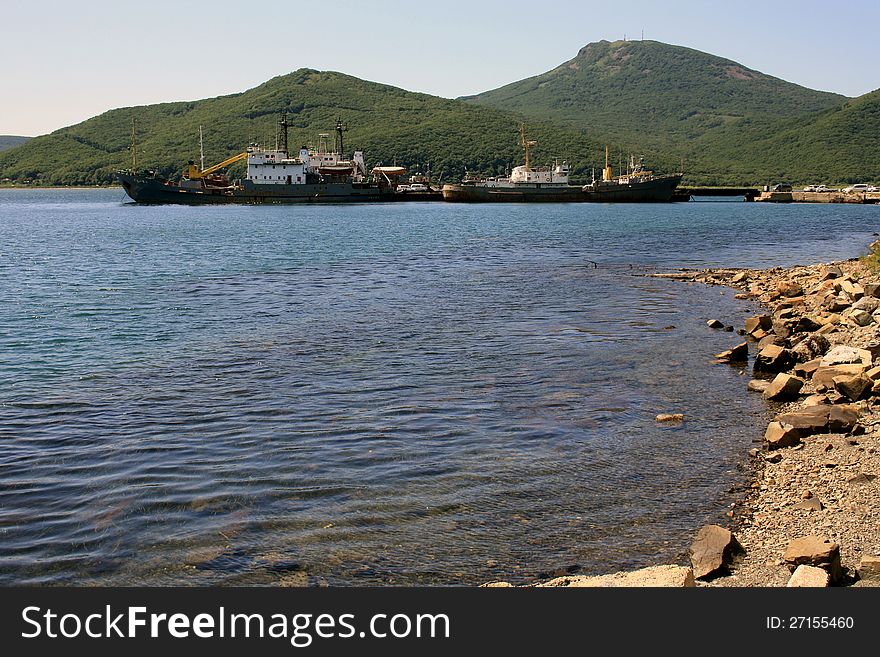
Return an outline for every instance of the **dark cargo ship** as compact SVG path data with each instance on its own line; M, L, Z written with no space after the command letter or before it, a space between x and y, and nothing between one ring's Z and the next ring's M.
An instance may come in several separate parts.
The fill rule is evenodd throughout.
M608 150L606 146L606 163L602 179L583 186L569 184L569 167L566 162L556 162L553 167L530 167L529 149L537 143L526 140L523 126L521 132L521 145L525 151L525 164L514 168L509 177L478 179L465 178L460 184L445 184L442 189L443 200L455 202L668 202L676 200L676 189L682 178L682 174L658 175L644 169L641 164L633 161L627 174L615 177L608 161Z
M408 187L405 193L398 192L398 179L407 172L401 167L374 167L368 175L363 151L355 150L350 160L343 157L343 125L337 120L335 146L331 151L329 134L321 133L316 149L302 147L294 157L288 151L287 120L282 116L279 143L276 150L265 150L256 145L209 168L198 167L191 161L181 180L174 182L161 177L154 171L139 172L134 161L132 171L120 171L116 175L129 197L139 203L206 204L236 203L240 204L305 203L328 202L333 203L436 200L443 198L439 191L426 186L415 191ZM243 159L247 160L247 178L230 182L221 170Z

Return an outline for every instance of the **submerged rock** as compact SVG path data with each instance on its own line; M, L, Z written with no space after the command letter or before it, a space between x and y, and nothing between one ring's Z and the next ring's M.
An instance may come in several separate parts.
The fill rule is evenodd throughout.
M655 419L656 422L661 423L682 422L685 416L681 413L664 413L656 415Z
M729 362L745 362L748 358L748 343L743 342L729 350L720 353L715 356L718 360Z
M748 382L747 388L749 391L762 393L770 386L770 382L765 380L759 379L753 379Z

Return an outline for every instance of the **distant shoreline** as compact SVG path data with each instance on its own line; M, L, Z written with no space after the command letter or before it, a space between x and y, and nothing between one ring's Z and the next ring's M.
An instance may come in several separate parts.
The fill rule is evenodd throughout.
M15 190L80 190L102 190L118 188L121 189L121 185L115 184L114 185L96 186L79 185L61 186L40 186L18 185L0 185L0 190L14 189Z

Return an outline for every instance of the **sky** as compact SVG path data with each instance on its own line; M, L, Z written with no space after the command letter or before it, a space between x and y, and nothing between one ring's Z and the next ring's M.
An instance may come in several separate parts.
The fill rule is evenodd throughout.
M299 68L340 71L361 78L449 98L481 92L546 71L575 56L582 46L603 39L650 39L697 49L736 61L748 67L811 88L855 96L880 88L880 4L879 0L724 2L685 0L567 1L544 2L512 0L420 2L411 0L280 2L150 0L40 1L0 0L0 134L34 136L85 120L110 109L162 102L197 99L239 92Z

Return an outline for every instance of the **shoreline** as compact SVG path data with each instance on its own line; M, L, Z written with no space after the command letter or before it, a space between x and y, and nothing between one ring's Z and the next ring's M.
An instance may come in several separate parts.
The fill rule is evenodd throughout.
M753 301L767 313L748 318L730 339L731 351L716 355L716 367L735 367L744 372L744 394L763 394L773 417L765 434L755 437L755 447L745 456L752 470L749 492L732 504L724 527L708 524L695 537L689 565L669 564L600 576L566 576L525 585L542 587L651 586L749 587L824 586L880 587L880 240L872 244L870 256L838 262L765 269L726 268L655 273L647 276L734 289L736 299ZM707 330L721 330L725 325L712 320ZM483 586L511 586L503 581Z

